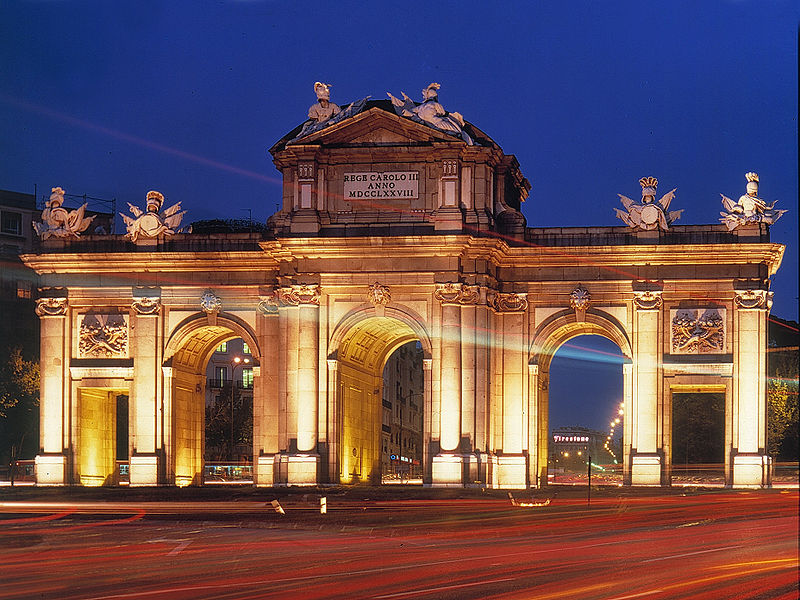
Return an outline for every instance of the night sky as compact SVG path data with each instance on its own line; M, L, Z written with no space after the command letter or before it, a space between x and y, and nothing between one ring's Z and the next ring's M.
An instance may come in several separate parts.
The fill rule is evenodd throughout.
M129 202L142 207L147 190L163 191L168 205L181 200L189 221L213 218L267 218L280 200L280 182L266 149L306 118L316 80L332 83L332 100L340 105L370 95L376 99L404 91L416 100L431 81L441 82L440 101L447 110L460 112L517 157L533 189L523 208L530 226L607 226L623 224L614 215L619 193L640 198L639 177L657 176L660 195L677 187L671 209L685 209L679 224L718 223L721 192L735 200L745 191L745 172L760 173L760 197L790 211L771 230L772 240L788 245L782 268L773 280L775 316L798 319L797 34L800 6L796 1L574 2L539 8L528 2L359 3L250 1L230 2L85 2L41 1L0 4L0 188L42 195L58 185L69 193L116 199L119 211ZM567 358L588 366L586 380L606 381L594 371L606 362ZM561 419L556 401L558 358L551 381L553 423ZM609 414L621 390L610 391L605 399L591 397ZM564 392L564 398L586 397L579 392Z

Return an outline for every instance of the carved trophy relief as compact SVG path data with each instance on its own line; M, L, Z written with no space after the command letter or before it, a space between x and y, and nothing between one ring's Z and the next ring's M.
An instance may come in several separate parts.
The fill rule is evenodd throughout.
M777 200L769 204L758 197L759 177L757 173L749 172L745 176L747 182L746 193L736 202L721 194L723 206L726 212L720 212L721 217L720 221L725 224L728 230L732 231L741 226L756 223L774 224L787 210L774 209Z
M179 202L163 210L164 196L159 191L151 190L146 194L146 208L144 212L138 207L128 203L129 210L134 215L133 219L122 213L119 213L125 223L127 231L126 235L132 242L136 243L144 239L152 239L161 236L170 236L176 233L191 233L191 226L179 228L186 211L181 211Z
M88 203L84 203L79 209L69 211L63 207L65 192L61 187L54 187L42 213L42 222L33 222L33 228L42 240L53 238L78 238L89 226L96 216L85 217L85 212Z
M670 310L671 322L671 350L673 354L715 354L724 353L725 347L725 330L726 308L698 308L696 309L674 309Z
M615 209L617 217L634 230L650 231L659 229L668 231L671 224L680 218L683 209L675 211L669 211L669 206L675 195L675 189L669 192L656 202L656 192L658 181L655 177L646 177L639 180L642 190L642 198L639 203L619 193L620 200L626 210Z
M79 332L79 358L118 358L127 356L128 342L128 325L123 315L119 314L97 314L93 313L85 315L81 321Z

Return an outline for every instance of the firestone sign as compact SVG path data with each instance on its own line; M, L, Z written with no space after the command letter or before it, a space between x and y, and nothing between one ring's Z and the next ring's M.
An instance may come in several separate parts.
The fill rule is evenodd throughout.
M418 172L413 171L409 172L374 172L348 173L344 174L344 199L381 199L404 198L419 198L418 183L419 176Z

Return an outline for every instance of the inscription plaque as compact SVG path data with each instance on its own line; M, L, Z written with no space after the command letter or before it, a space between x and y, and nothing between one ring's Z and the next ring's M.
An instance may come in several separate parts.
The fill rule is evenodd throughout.
M349 173L344 174L344 200L360 199L419 198L418 186L419 172L413 171L411 172L371 172Z

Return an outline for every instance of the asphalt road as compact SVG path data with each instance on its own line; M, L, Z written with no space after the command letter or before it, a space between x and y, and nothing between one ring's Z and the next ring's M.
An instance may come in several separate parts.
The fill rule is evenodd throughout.
M545 495L518 499L538 506L514 506L504 495L439 495L359 498L357 494L327 496L328 514L319 514L319 493L278 496L285 514L276 513L267 497L246 496L235 501L205 500L135 501L37 497L34 493L0 502L0 598L109 600L116 599L368 598L377 600L426 599L662 599L671 598L798 599L798 490L729 491L714 490L662 495L599 492L588 509L585 497L577 492Z

